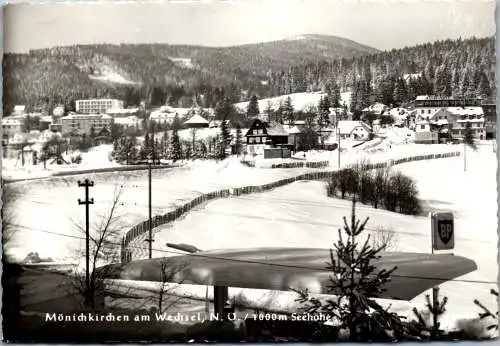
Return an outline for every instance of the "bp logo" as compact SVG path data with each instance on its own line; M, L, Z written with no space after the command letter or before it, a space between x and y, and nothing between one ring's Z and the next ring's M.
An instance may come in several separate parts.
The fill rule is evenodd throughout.
M448 250L454 248L454 222L453 213L449 212L437 212L431 214L432 237L434 250Z
M443 244L447 244L452 240L453 234L453 220L438 220L438 235Z

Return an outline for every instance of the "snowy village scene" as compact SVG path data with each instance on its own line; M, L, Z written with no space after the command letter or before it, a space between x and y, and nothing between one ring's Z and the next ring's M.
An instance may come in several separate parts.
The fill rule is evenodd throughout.
M46 4L11 4L4 7L2 150L2 340L13 342L313 342L379 342L489 340L498 338L497 131L495 69L495 1L320 1L241 0L236 1Z

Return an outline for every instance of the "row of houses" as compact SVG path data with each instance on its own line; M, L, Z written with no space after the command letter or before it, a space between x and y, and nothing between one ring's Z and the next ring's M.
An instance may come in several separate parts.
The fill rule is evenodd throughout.
M27 113L24 106L16 106L12 115L2 119L2 126L4 138L23 132L25 122L27 117L37 117L43 125L42 129L50 129L55 132L70 133L77 133L90 135L91 131L99 132L104 128L110 129L111 124L117 124L127 128L132 127L142 130L144 118L140 113L140 108L118 108L115 106L123 106L123 102L118 100L98 99L100 100L80 100L76 102L77 112L71 112L64 117L64 109L61 107L54 108L53 115L48 115L40 113ZM166 105L152 111L149 116L150 120L156 123L168 124L172 124L175 118L182 119L191 119L194 115L199 123L203 118L207 120L207 127L212 127L220 125L214 120L215 116L213 109L179 108L173 108Z
M274 122L267 122L260 119L255 119L248 130L245 134L246 140L247 152L251 154L267 156L266 152L270 152L274 149L279 149L286 148L288 152L297 151L300 138L306 126L304 121L296 121L290 124L285 125ZM334 147L339 139L347 140L346 139L363 141L368 140L372 131L368 125L361 121L342 120L337 123L337 128L330 127L321 129L316 129L318 144L322 143L325 147ZM282 155L278 157L283 157L283 152L277 151L277 155Z
M437 143L452 140L459 140L463 139L468 122L474 137L478 140L492 139L496 137L496 105L484 105L480 106L464 106L442 107L417 107L412 114L414 118L415 143Z

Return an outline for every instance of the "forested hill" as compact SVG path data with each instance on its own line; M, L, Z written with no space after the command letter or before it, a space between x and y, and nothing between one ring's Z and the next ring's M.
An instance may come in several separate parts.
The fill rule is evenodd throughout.
M42 102L71 103L69 100L76 97L97 97L108 95L130 98L132 103L143 97L147 97L147 90L156 86L169 91L169 101L187 106L193 102L193 95L201 96L208 95L199 102L210 104L216 103L222 93L228 94L239 99L241 90L248 90L253 93L266 94L268 88L265 84L270 74L304 63L350 57L378 51L346 39L331 36L307 35L285 40L220 48L161 44L83 45L36 50L31 51L27 54L8 54L4 56L4 71L5 103L7 110L15 104L34 104ZM229 91L222 92L214 87L221 87Z
M263 97L302 91L325 89L336 85L343 90L352 89L366 103L365 99L375 97L389 104L390 98L410 98L416 91L449 95L486 93L490 96L494 91L494 38L441 41L398 50L383 52L341 38L317 35L304 35L285 40L233 47L216 48L159 44L125 45L92 45L63 47L32 51L28 54L5 54L4 59L4 110L7 115L15 104L51 107L61 102L71 109L75 99L93 97L117 97L125 100L128 105L135 105L143 98L151 106L168 103L174 106L188 107L196 103L201 106L213 107L226 97L235 102L248 100L253 94ZM422 78L405 87L404 93L398 78L411 73L423 73Z
M480 96L492 99L495 95L495 39L491 38L474 38L463 40L447 40L357 57L316 64L307 64L292 67L280 74L274 75L274 79L270 81L271 92L277 94L285 94L313 89L328 89L336 86L343 90L353 90L353 109L362 109L375 100L387 104L400 103L414 99L417 95L430 94L446 97Z

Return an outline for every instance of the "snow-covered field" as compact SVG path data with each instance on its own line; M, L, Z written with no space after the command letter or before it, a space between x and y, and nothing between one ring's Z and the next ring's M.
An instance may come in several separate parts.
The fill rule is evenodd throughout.
M336 231L341 225L343 216L350 215L351 204L343 200L327 198L322 182L298 182L268 192L214 201L188 215L180 221L158 228L155 239L157 245L168 243L188 243L204 250L233 248L276 247L301 247L322 248L331 246L336 237ZM476 262L478 270L441 286L441 293L450 298L444 323L451 327L458 318L475 318L480 309L472 303L476 297L495 312L498 303L488 291L496 286L498 272L497 253L496 155L484 149L477 153L469 153L467 171L463 172L463 158L452 158L403 164L394 168L416 178L425 210L450 210L454 212L456 234L454 254L470 258ZM381 226L393 229L397 235L391 250L430 253L430 220L424 216L406 216L358 204L357 212L360 218L370 217L368 232L376 236L376 229ZM250 291L234 289L233 294L243 296L248 300L269 300L272 294L277 300L269 305L275 309L288 309L294 306L294 295L285 294L278 299L276 292ZM411 307L423 308L425 304L425 293L408 303L394 302L394 308L404 314L411 315ZM154 256L166 256L161 252L155 252Z
M77 151L67 154L63 153L62 156L67 162L71 162L71 157L75 157L80 154L83 161L79 164L74 163L57 165L56 163L51 164L52 159L46 162L46 169L42 161L35 165L27 160L26 164L22 167L20 160L16 159L6 158L2 159L2 175L4 179L29 179L45 177L49 177L55 173L73 171L104 168L119 167L119 164L111 160L111 153L113 149L112 145L106 144L91 148L88 152L81 153Z

